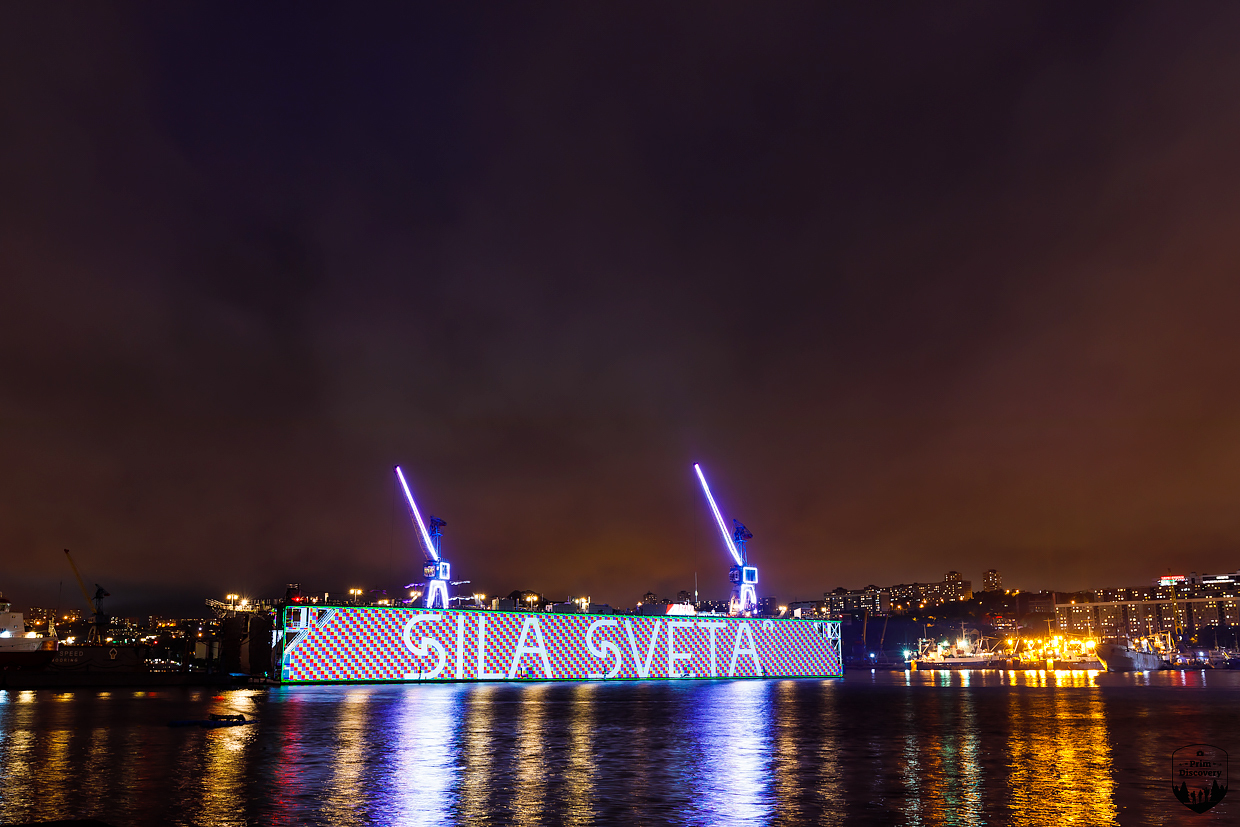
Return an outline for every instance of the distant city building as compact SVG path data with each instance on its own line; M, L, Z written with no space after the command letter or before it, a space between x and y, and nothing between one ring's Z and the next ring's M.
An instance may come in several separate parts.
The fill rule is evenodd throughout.
M956 571L950 571L945 574L941 587L943 600L968 600L972 598L971 581L963 580L961 574Z
M927 603L928 591L935 584L917 583L901 584L889 587L888 591L892 605L897 611L909 611L924 607ZM936 597L930 601L932 605L941 602Z
M46 627L49 621L55 623L56 619L56 610L36 607L29 607L24 613L24 620L28 625L36 627Z
M988 569L983 576L983 591L990 592L1002 591L1003 590L1001 573L995 569Z
M836 615L851 612L867 611L872 614L884 614L892 610L892 596L890 590L871 585L863 589L849 590L840 587L824 595L826 607L829 614Z
M1232 597L1219 598L1200 597L1154 600L1134 600L1082 603L1060 603L1055 606L1056 624L1059 631L1102 638L1139 637L1162 632L1184 632L1195 629L1217 628L1221 626L1240 626L1240 598Z
M938 583L916 583L895 585L883 590L888 594L891 608L897 611L910 611L938 605L949 601L970 600L973 596L971 581L964 580L958 571L950 571L945 576L943 581Z
M1198 577L1195 571L1190 576L1190 585L1195 585L1205 590L1219 594L1228 593L1235 594L1240 593L1240 571L1228 574L1219 574L1215 575L1205 574Z

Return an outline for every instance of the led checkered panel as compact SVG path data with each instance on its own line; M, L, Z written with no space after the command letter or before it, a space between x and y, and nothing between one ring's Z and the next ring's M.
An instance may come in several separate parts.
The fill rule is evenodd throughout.
M514 613L358 607L303 610L304 626L287 628L282 673L285 681L296 682L549 679L553 680L742 677L817 677L842 675L838 630L832 621L705 617L630 617L530 612Z

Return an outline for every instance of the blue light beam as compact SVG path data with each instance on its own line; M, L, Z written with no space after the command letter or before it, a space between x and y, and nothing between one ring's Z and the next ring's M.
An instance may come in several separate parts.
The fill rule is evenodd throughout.
M706 497L728 549L738 565L743 565L740 554L736 547L712 495L699 464L694 463L694 467Z
M415 520L425 544L426 550L437 563L439 559L437 552L422 518L412 496L402 471L400 467L396 465L395 470L400 482Z

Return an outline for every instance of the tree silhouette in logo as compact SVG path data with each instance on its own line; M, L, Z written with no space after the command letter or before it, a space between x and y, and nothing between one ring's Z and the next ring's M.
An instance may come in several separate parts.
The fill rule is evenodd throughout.
M1226 783L1220 785L1218 781L1218 775L1213 775L1209 787L1202 787L1190 788L1186 780L1177 785L1173 782L1173 793L1186 807L1198 813L1203 813L1219 803L1224 797L1229 789ZM1197 750L1195 757L1210 761L1203 750Z

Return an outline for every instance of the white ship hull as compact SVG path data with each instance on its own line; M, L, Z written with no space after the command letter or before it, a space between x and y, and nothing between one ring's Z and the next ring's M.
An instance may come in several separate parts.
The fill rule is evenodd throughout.
M23 615L9 611L11 604L0 594L0 669L23 669L40 668L46 665L56 654L58 641L52 638L26 633Z
M992 668L994 664L993 658L973 657L954 657L939 659L916 659L918 669L981 669Z

